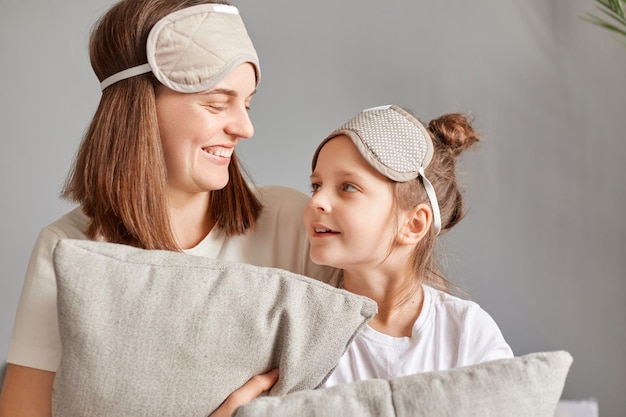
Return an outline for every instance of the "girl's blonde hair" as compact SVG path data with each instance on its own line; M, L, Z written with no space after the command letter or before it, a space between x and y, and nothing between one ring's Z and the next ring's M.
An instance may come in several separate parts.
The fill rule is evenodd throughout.
M445 233L461 221L465 214L463 197L456 176L456 158L465 150L471 147L480 140L480 136L473 128L470 121L465 115L456 113L442 115L428 123L428 130L434 145L434 156L425 171L425 175L433 185L438 202L441 215L441 234ZM426 235L418 244L413 253L411 260L416 276L422 277L425 283L446 291L464 295L464 291L458 286L449 281L445 276L438 265L434 256L436 237L434 230L430 228ZM397 206L404 210L410 209L422 203L430 204L420 178L405 182L395 182L393 186Z

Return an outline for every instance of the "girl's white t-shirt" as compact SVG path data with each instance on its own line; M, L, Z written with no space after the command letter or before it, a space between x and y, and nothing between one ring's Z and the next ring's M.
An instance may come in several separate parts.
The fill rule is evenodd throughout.
M467 366L492 360L513 357L513 353L493 318L475 302L464 300L428 286L424 285L424 299L421 313L414 324L411 337L395 337L383 334L366 325L350 345L337 366L323 386L329 386L366 379L389 379L424 372L444 370Z

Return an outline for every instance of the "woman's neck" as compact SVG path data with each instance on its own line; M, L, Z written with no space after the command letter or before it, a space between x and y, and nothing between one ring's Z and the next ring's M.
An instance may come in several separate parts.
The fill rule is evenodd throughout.
M369 326L382 333L398 337L411 336L413 326L421 311L423 300L423 288L420 282L409 269L402 273L380 270L383 268L372 271L343 271L343 287L350 292L365 296L377 302L378 306L378 314L369 322Z
M204 239L215 225L215 221L211 218L209 210L210 200L210 192L198 193L190 195L182 195L170 196L170 216L172 228L176 239L182 249L187 249L195 247L198 243Z

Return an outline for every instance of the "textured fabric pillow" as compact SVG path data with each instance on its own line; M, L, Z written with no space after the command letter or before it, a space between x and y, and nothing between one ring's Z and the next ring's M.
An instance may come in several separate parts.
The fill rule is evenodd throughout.
M282 397L262 397L238 408L232 417L315 417L330 416L353 417L429 417L439 416L468 417L553 417L572 361L571 355L564 351L534 353L510 359L502 359L471 366L445 371L422 373L390 380L374 379L339 385L328 388L298 392Z
M283 395L293 391L316 388L326 379L357 332L377 311L373 301L287 271L209 259L176 252L143 250L124 245L80 240L61 240L54 250L54 263L57 281L59 325L62 343L62 359L54 382L53 413L57 417L118 416L128 417L143 416L207 416L233 391L254 375L279 367L280 377L270 394Z

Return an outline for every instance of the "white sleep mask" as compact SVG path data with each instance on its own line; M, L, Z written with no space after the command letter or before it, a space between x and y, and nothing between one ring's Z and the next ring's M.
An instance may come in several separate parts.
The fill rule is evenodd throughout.
M433 225L436 235L441 231L441 219L439 207L433 186L425 176L424 171L432 159L434 148L430 134L418 119L400 107L393 105L386 105L363 110L358 114L334 131L322 141L315 151L311 167L315 169L319 152L328 141L337 136L342 135L349 137L365 160L377 171L386 177L397 182L406 182L421 176L423 185L431 204L433 215Z
M257 86L260 79L260 71L258 57L236 7L222 4L203 4L182 9L166 16L157 22L151 30L147 40L147 63L121 71L100 82L102 90L119 81L150 72L165 86L180 93L192 93L204 91L213 87L238 66L249 61L255 68Z

